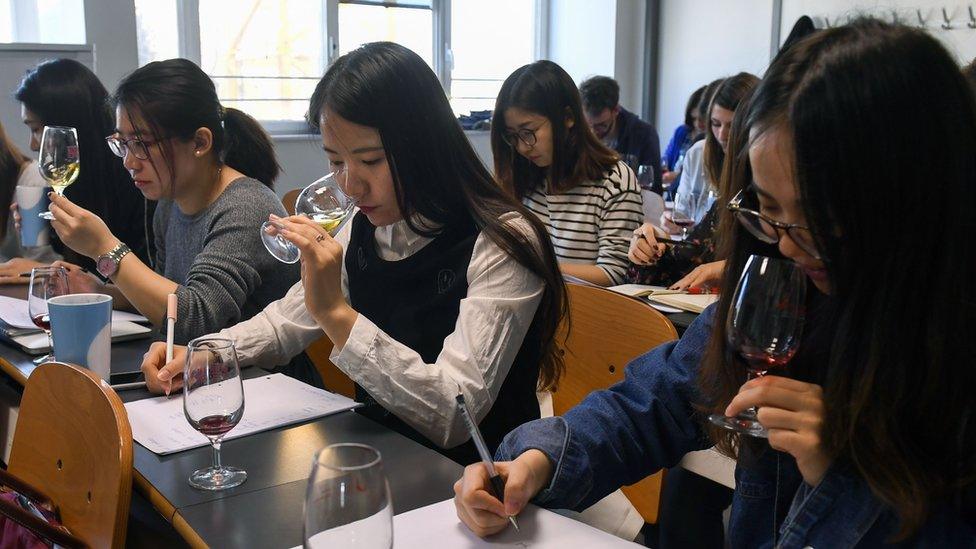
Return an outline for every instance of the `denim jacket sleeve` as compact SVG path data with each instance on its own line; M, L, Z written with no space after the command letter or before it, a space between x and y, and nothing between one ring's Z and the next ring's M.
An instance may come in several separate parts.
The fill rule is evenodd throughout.
M714 305L699 316L679 341L666 343L639 357L627 366L624 380L606 390L593 392L563 417L547 418L524 424L506 436L495 455L499 461L511 460L529 449L538 449L548 456L554 466L551 484L536 496L535 502L546 507L583 509L623 485L629 485L662 468L674 466L687 452L710 446L691 404L698 399L696 380L699 364L710 335L714 310Z
M817 486L812 487L802 482L794 497L789 513L780 528L778 547L785 549L807 547L872 547L891 542L898 529L898 521L893 511L875 496L865 481L850 464L836 462ZM947 505L935 505L924 526L905 545L917 547L976 547L976 530Z

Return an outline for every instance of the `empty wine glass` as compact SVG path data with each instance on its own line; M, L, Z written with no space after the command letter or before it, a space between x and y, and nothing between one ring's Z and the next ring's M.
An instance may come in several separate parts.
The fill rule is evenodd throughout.
M771 368L784 367L792 359L799 345L805 313L806 277L800 268L791 261L753 255L748 260L737 284L726 322L727 344L745 361L749 378L765 375ZM767 430L758 422L756 408L749 408L734 418L715 413L708 417L712 423L740 433L758 437L768 437Z
M694 192L688 193L679 193L675 199L673 208L671 214L671 219L672 223L681 229L681 238L686 239L689 231L695 224L696 211L701 193Z
M189 341L184 368L184 413L191 426L209 438L213 449L213 466L195 471L189 478L189 484L196 488L215 491L238 486L246 480L248 474L242 469L222 465L220 455L221 442L224 435L237 425L244 413L244 393L234 344L230 339L205 336Z
M654 186L654 166L646 164L637 166L637 180L640 187L646 190L653 190Z
M35 364L55 361L52 334L48 309L48 300L53 297L69 294L68 279L67 273L64 267L38 267L31 270L28 297L28 313L34 324L46 333L51 351L49 354L33 359Z
M307 216L332 235L336 234L355 207L355 203L341 190L340 183L344 183L345 170L338 170L315 181L303 189L296 200L295 214ZM299 261L301 254L297 246L288 241L278 233L278 226L275 222L269 221L262 224L261 230L262 241L269 252L278 260L290 264Z
M388 483L383 470L381 455L376 449L366 445L346 443L327 446L315 455L307 488L304 512L304 545L305 549L339 547L355 549L376 548L390 549L393 544L392 505Z
M43 178L50 182L51 186L58 195L63 195L64 189L76 180L80 172L80 159L77 132L74 127L50 126L44 126L39 152L39 171ZM55 218L49 210L41 213L38 216L49 221Z

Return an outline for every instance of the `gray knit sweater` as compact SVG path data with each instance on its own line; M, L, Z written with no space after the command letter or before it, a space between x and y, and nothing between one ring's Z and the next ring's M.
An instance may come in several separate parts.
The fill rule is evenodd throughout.
M230 184L210 206L195 215L187 216L170 200L160 200L153 219L157 256L154 271L179 284L177 291L179 303L175 335L176 344L184 344L195 337L215 332L249 318L283 295L300 277L299 264L282 264L269 254L261 241L260 227L271 212L282 217L287 214L274 192L254 178L239 178Z

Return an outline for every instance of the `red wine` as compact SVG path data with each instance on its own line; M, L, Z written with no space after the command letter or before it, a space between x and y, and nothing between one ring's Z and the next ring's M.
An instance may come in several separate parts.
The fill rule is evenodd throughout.
M754 374L760 376L764 375L769 369L784 366L790 361L795 352L795 347L774 355L771 355L763 350L759 349L753 349L743 350L739 353L747 363L749 371Z
M691 227L695 225L695 221L692 219L685 219L681 218L679 219L672 219L672 223L677 226L683 228L687 227Z
M49 315L46 313L32 317L33 323L39 328L46 331L50 331L50 322Z
M193 425L195 429L207 436L214 437L225 434L237 425L243 413L243 408L241 411L225 415L213 415L204 417Z

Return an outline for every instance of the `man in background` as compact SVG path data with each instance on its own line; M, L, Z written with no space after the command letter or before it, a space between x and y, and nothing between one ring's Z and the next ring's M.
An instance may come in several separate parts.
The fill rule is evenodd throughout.
M661 161L659 137L654 127L619 105L619 85L614 79L604 76L592 76L579 85L586 119L592 130L603 143L616 151L638 176L639 166L649 166L653 173L652 180L646 179L641 181L642 185L648 186L659 191L661 187Z

